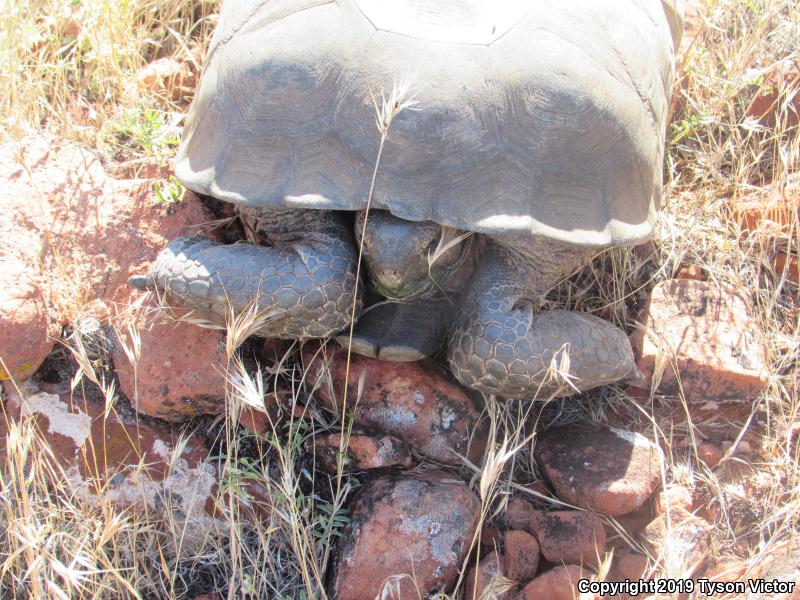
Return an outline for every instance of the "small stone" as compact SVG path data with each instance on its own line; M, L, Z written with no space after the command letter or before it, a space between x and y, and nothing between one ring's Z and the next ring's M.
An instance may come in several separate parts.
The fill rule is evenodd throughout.
M745 231L751 232L761 228L765 228L775 233L791 231L792 225L800 214L798 203L800 196L800 179L796 179L793 183L787 186L785 195L779 187L768 187L761 190L736 199L733 203L733 209L741 228Z
M266 394L263 401L264 411L248 405L243 406L238 418L240 425L255 435L263 435L277 431L286 415L292 412L292 391L287 389L279 389L275 391L271 391Z
M553 486L558 497L566 502L607 515L616 516L631 512L643 505L653 492L660 480L659 448L645 437L635 432L587 424L573 424L548 430L540 439L535 452L537 460Z
M333 584L334 596L338 600L371 600L380 595L385 584L397 583L400 598L416 598L440 590L448 589L454 584L472 541L480 518L481 503L478 498L462 481L443 471L429 471L421 474L388 475L371 480L362 487L351 506L350 519L341 537ZM409 578L413 572L415 580Z
M506 523L510 529L516 529L520 530L531 531L537 511L536 507L533 504L521 497L515 496L508 501L504 517Z
M640 386L648 388L655 384L654 378L661 377L658 389L661 393L676 395L682 393L689 403L736 399L750 402L767 386L767 373L764 349L759 342L756 333L758 326L749 318L747 304L735 290L707 282L680 279L662 282L654 288L640 318L643 328L632 334L631 341L637 356L637 367L646 376ZM664 364L665 368L661 374L654 373L656 366ZM676 368L680 375L680 385L673 374Z
M786 277L787 280L795 284L800 283L800 262L797 257L793 255L789 255L784 252L778 252L775 257L773 263L773 267L775 272L778 277Z
M187 95L195 85L195 79L188 62L165 57L156 60L139 69L136 74L137 81L144 87L152 92L166 94L173 99L178 100Z
M510 599L512 595L509 584L504 579L504 557L493 551L483 558L477 566L473 565L469 570L466 577L466 591L463 600L483 600L489 598L500 600Z
M561 564L579 564L598 565L603 558L605 551L606 535L601 519L593 513L581 511L537 511L533 521L532 533L536 536L543 556L550 562Z
M538 542L534 536L522 530L507 531L504 537L505 543L505 553L506 575L510 580L519 583L524 583L534 578L538 568L541 554Z
M707 279L706 274L702 267L695 265L690 265L688 266L681 267L674 277L676 279L688 279L692 280L703 281Z
M127 333L121 333L112 351L113 360L120 384L120 390L128 397L139 412L171 422L182 422L197 416L223 413L225 408L226 386L225 372L227 363L224 333L218 330L208 329L184 322L166 322L157 318L150 324L143 318L139 321L140 351L138 360L134 366L122 345L132 348L132 342Z
M765 80L747 108L747 116L757 119L764 127L773 128L780 123L781 128L792 128L800 124L800 93L797 89L796 83L800 77L800 70L789 61L777 63L778 68L769 70Z
M666 488L659 490L654 494L652 502L653 510L656 515L664 514L669 509L681 508L687 511L691 511L693 503L692 495L691 491L682 485L674 484L670 484Z
M621 552L614 556L612 567L610 580L623 581L627 579L634 581L641 579L652 579L648 576L649 566L649 562L646 556L630 552Z
M591 577L591 573L587 570L575 565L562 565L554 568L539 576L525 586L517 596L515 600L574 600L578 598L585 599L590 597L585 594L581 594L578 589L578 582L582 579L587 579Z
M502 540L502 536L500 532L497 528L493 527L484 526L481 531L480 542L481 546L492 549L497 549L500 545Z
M653 511L651 503L646 503L636 510L624 515L615 517L616 521L622 529L630 534L633 534L641 531L651 522L654 517ZM607 533L611 536L616 536L616 529L612 526L608 526Z
M718 465L723 455L721 448L714 444L706 442L700 443L697 448L697 455L698 459L704 462L708 467L712 468Z
M643 531L643 537L648 551L655 557L674 568L683 573L694 573L702 564L705 559L709 544L709 524L701 518L695 516L681 508L677 508L654 519Z
M359 430L353 430L349 437L347 445L344 449L343 470L347 472L386 468L394 466L409 467L413 464L410 447L403 441L390 435L367 432ZM314 454L318 468L334 474L337 470L337 463L341 448L341 432L335 431L329 433L319 434L308 440L307 445L307 451Z
M352 355L350 363L346 410L353 413L354 424L362 429L386 433L401 439L421 454L446 464L461 465L460 456L467 456L474 464L479 461L485 446L486 422L480 422L481 411L476 401L462 387L450 380L439 366L430 361L396 363ZM346 368L347 351L339 347L326 347L320 352L315 344L306 344L303 353L308 382L315 396L329 409L337 413L341 412ZM363 377L363 393L358 392Z

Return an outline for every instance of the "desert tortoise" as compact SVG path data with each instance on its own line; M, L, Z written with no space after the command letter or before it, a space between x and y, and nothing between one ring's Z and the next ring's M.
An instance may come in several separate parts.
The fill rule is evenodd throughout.
M260 335L301 339L340 334L361 311L353 221L374 288L387 297L406 300L370 310L356 326L353 350L391 360L413 360L430 353L446 334L451 371L464 385L514 399L545 393L571 393L636 375L631 348L624 331L594 316L570 311L535 312L531 303L600 248L640 243L650 237L661 193L663 147L675 49L682 26L681 11L670 0L527 0L314 0L228 1L223 7L176 162L176 176L189 189L235 204L245 225L261 244L219 245L202 238L178 238L163 251L147 275L132 279L135 286L166 291L174 300L218 320L252 305L267 314ZM382 146L374 101L405 80L414 103L395 116ZM560 352L569 352L572 387L545 377ZM474 234L441 252L431 268L430 257L445 232ZM374 176L371 213L364 216ZM434 297L449 293L453 308Z

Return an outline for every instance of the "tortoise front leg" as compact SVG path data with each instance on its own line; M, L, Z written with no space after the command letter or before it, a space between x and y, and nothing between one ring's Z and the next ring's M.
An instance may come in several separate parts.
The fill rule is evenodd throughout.
M589 251L552 242L541 242L529 245L527 256L493 242L489 244L456 319L448 343L448 359L453 373L460 382L484 393L519 399L571 394L636 376L637 372L630 343L625 333L611 323L587 314L560 310L536 313L532 302L588 257ZM568 365L568 373L557 373ZM562 360L566 353L569 361Z
M224 326L231 310L235 316L255 306L255 314L263 321L255 335L288 339L304 339L330 336L344 329L350 322L355 290L355 252L350 242L333 239L328 243L297 243L282 247L269 247L246 244L222 245L203 237L181 237L172 241L159 255L146 276L132 277L128 282L137 288L156 290L166 294L168 300L197 311L198 315ZM361 311L360 296L356 303L356 319Z

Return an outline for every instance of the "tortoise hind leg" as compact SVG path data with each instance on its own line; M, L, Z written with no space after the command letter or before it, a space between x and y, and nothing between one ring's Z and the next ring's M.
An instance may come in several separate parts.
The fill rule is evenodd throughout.
M454 375L463 384L485 393L511 398L531 398L568 395L625 379L635 378L637 374L632 349L625 333L611 323L588 314L561 310L535 313L532 300L545 292L588 256L588 252L550 242L541 242L527 257L493 242L487 250L459 311L448 341L448 359Z

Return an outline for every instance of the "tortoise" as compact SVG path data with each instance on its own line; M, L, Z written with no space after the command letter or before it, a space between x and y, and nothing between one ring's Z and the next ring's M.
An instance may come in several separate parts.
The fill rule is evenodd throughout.
M663 151L674 55L682 27L681 12L671 0L573 0L564 4L537 0L308 0L262 1L225 2L176 158L176 176L188 189L234 204L252 242L222 245L200 237L174 239L144 275L130 279L140 289L156 289L217 322L253 306L265 315L257 335L293 339L335 336L358 353L390 360L418 360L447 342L447 359L455 377L467 387L509 398L569 394L638 376L627 335L612 323L582 312L534 309L541 296L602 248L638 244L650 238L661 195ZM360 246L373 290L392 300L376 304L361 315L364 300L357 273ZM392 122L376 122L376 98L410 80L406 97L391 96ZM552 365L567 352L571 385L552 375Z

